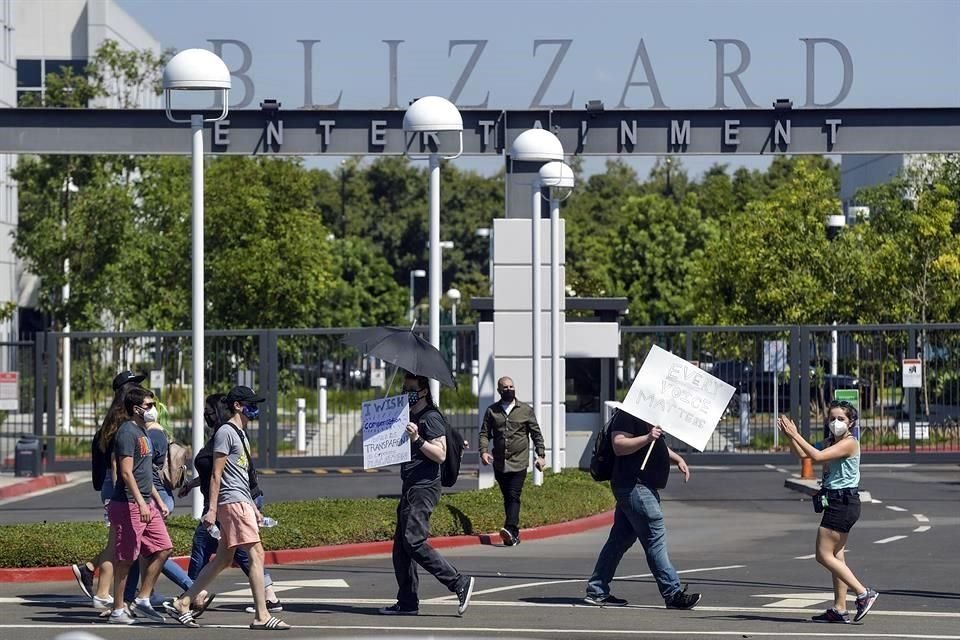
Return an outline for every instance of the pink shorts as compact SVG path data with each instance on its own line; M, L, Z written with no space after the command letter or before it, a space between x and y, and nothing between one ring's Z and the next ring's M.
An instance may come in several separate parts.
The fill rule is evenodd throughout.
M149 523L145 523L140 520L140 511L137 504L124 501L112 500L108 506L109 520L114 529L116 537L115 551L117 561L132 562L142 555L149 556L158 552L171 549L172 545L165 523L157 507L151 501L150 508L152 516Z
M237 502L218 506L217 517L221 533L221 540L227 548L234 548L242 545L260 542L259 527L257 517L256 508L248 502Z

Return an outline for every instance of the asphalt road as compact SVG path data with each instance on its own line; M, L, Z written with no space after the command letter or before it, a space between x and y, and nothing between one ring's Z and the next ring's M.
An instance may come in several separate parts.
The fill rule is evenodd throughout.
M285 606L284 619L297 627L285 638L378 637L488 637L511 638L724 637L763 638L850 637L960 639L960 580L957 576L956 543L960 536L960 467L867 467L862 484L879 503L867 504L848 544L848 562L861 580L882 592L877 605L861 625L813 625L808 619L832 601L829 576L811 557L817 520L807 499L782 487L785 474L775 469L697 470L687 486L674 477L664 495L671 558L691 590L704 593L701 605L692 611L665 611L640 549L630 550L620 567L613 593L630 601L625 609L599 609L582 605L585 583L607 534L605 530L522 544L518 547L474 546L444 552L459 569L479 579L473 605L463 618L456 617L455 600L429 575L421 578L421 616L413 618L382 618L375 609L393 602L395 587L389 556L273 568ZM183 637L189 633L171 620L163 625L120 629L97 622L94 611L80 599L74 583L0 585L0 639L49 640L68 630L87 630L105 639ZM188 635L219 640L256 634L245 629L251 617L241 610L250 599L241 574L232 570L217 581L218 603L204 618L205 627ZM160 592L173 588L162 579Z

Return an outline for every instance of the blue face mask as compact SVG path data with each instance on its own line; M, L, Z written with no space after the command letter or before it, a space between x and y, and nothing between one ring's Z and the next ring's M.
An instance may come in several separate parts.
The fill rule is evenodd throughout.
M244 415L249 419L257 419L260 414L260 409L258 405L244 405L242 411L243 415Z

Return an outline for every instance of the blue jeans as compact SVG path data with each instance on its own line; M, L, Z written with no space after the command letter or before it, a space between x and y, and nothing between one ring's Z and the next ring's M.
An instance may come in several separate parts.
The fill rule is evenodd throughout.
M191 581L196 579L200 572L217 550L219 542L209 534L201 521L196 528L193 539L189 566L187 574ZM245 575L249 575L250 567L250 561L248 553L243 548L236 548L233 561L238 565ZM268 571L264 570L264 587L270 587L274 583ZM262 498L256 500L258 508L262 508Z
M162 574L174 583L184 591L190 588L194 581L181 566L172 559L166 560L162 568ZM125 588L124 602L133 602L137 592L137 588L140 580L140 567L139 562L134 562L130 568ZM172 513L174 508L174 500L171 494L163 490L158 490L168 510ZM151 601L157 603L162 599L154 597L151 593Z
M666 531L658 493L654 490L639 484L628 490L614 490L617 505L615 511L614 522L607 541L601 551L587 587L587 595L602 598L610 594L610 583L624 554L638 539L645 551L647 563L657 583L661 595L666 601L681 591L679 576L669 560L666 545Z

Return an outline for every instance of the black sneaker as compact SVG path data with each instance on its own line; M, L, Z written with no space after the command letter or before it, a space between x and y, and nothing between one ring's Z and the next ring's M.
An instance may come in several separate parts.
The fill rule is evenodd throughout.
M500 535L502 542L504 546L513 546L516 544L516 540L513 534L506 527L500 528Z
M666 609L674 609L689 610L694 608L700 601L702 596L699 593L689 594L685 585L683 590L673 595L670 599L665 601Z
M405 608L398 603L391 606L382 608L378 610L378 613L382 615L407 616L415 616L419 614L419 608Z
M456 592L459 600L458 613L461 617L465 613L469 606L475 584L475 577L470 577L466 579L466 583L461 585Z
M628 605L628 601L612 595L602 596L588 595L584 598L584 602L589 605L603 607L609 606L614 607L620 607Z
M829 608L823 613L812 617L811 620L817 623L839 623L846 624L850 622L850 615L846 612L840 613L834 608Z
M84 595L88 598L92 598L94 594L94 588L93 584L94 578L94 572L89 569L84 565L73 564L71 568L79 586Z
M866 592L863 596L856 599L857 611L854 617L854 622L859 622L865 617L872 607L880 594L876 591L868 588Z

